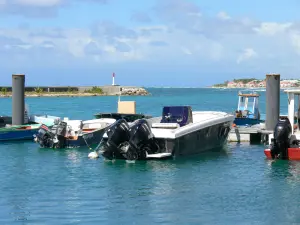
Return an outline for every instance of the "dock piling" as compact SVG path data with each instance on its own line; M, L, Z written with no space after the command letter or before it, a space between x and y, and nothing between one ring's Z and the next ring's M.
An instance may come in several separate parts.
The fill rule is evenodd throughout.
M265 129L269 131L273 131L279 119L280 107L280 74L267 74L266 77L266 114Z
M23 125L24 123L25 117L24 119L25 105L25 75L21 74L13 74L12 77L12 125Z

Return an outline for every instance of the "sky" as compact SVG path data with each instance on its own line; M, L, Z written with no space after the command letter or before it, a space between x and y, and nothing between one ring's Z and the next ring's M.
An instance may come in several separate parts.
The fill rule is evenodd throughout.
M112 73L116 74L116 83L122 85L182 87L202 87L238 78L265 78L266 73L280 73L282 78L300 78L300 43L300 1L292 0L283 1L275 0L229 1L211 0L46 0L0 0L0 85L11 85L11 75L17 73L26 74L26 85L106 85L112 83Z

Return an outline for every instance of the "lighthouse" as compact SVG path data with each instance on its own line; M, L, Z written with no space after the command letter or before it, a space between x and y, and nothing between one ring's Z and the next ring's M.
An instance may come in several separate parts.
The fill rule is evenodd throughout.
M113 73L112 76L112 86L115 86L115 73Z

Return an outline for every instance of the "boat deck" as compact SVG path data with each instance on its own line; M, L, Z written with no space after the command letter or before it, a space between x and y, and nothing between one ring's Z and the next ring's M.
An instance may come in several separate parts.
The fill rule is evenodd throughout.
M165 138L174 139L184 135L195 131L201 129L220 123L225 122L229 122L229 121L233 122L234 118L234 116L227 113L222 112L210 111L195 111L191 113L193 117L193 122L182 127L170 127L175 124L170 123L168 124L160 123L161 117L156 117L149 119L148 120L152 129L151 129L154 136L154 137L159 138ZM163 125L169 125L167 126L173 129L165 129L168 127Z

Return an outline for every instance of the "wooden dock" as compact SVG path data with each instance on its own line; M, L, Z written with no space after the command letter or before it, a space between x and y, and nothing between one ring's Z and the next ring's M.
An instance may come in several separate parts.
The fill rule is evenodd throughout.
M228 138L228 142L241 142L260 143L264 143L268 141L268 136L274 132L272 131L268 131L264 129L264 124L259 124L261 125L257 125L246 127L236 127L232 128L229 134Z

